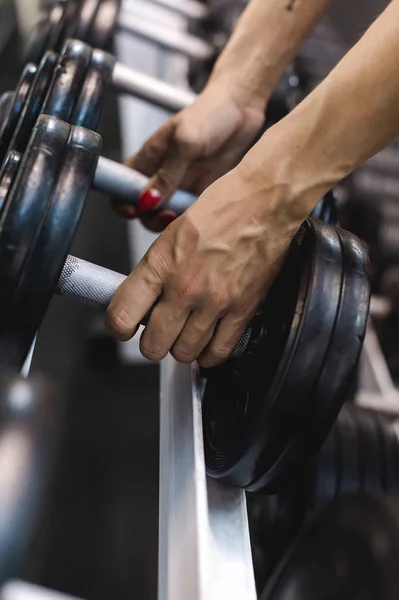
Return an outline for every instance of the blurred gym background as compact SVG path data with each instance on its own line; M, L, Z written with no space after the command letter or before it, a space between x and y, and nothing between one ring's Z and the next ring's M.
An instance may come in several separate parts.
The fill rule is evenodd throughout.
M155 600L157 592L158 474L159 385L157 365L123 365L119 363L115 346L105 333L101 315L93 315L92 310L61 298L54 298L40 334L32 367L34 372L44 371L58 381L64 391L66 406L64 441L53 499L48 508L41 536L26 575L31 581L90 600L110 600L133 597L143 600ZM72 251L83 258L122 272L129 272L127 225L115 216L107 202L92 200L88 205ZM0 93L14 88L21 68L18 60L24 37L31 28L43 3L38 0L0 0ZM330 18L341 37L348 43L355 41L364 31L372 19L388 3L383 0L336 0L330 12ZM119 119L116 101L111 94L108 98L101 128L104 139L104 154L110 158L120 159Z

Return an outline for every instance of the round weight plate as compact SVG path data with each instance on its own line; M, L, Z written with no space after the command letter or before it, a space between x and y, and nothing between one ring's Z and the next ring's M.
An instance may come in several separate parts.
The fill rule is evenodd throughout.
M0 517L2 525L0 532L0 582L1 586L11 579L19 578L28 554L32 549L39 522L47 503L53 471L58 439L61 407L58 390L53 384L41 378L24 379L3 374L0 378L0 461L2 466L0 474Z
M306 446L310 446L310 452L314 451L312 445L322 443L336 419L340 410L348 395L358 363L364 340L369 311L370 293L370 268L368 256L364 244L352 234L339 228L335 229L342 243L343 269L342 287L340 303L332 335L314 391L308 405L309 410L307 422L303 430L303 445L302 454L306 454Z
M42 112L58 118L69 123L72 116L88 71L92 55L92 49L81 41L75 40L68 40L64 46L59 58L59 60L47 98L43 106Z
M25 262L19 276L18 287L14 301L20 325L24 323L24 353L28 354L34 336L41 323L53 294L78 225L94 175L101 147L101 138L98 134L82 128L72 128L62 168L48 197L48 206L40 232L35 241L29 257Z
M360 473L361 491L379 494L383 493L384 485L384 460L382 444L380 444L380 437L372 414L365 410L360 409L356 407L356 419L358 426L360 447Z
M95 47L102 48L107 48L111 45L113 37L118 21L118 17L120 13L122 2L121 0L102 0L96 15L95 20L90 30L90 38L88 39L89 43Z
M312 509L318 510L337 497L340 485L341 473L339 457L339 435L336 424L331 430L321 449L317 460L314 478L314 489L312 503Z
M74 30L70 33L74 38L89 43L90 32L95 22L96 15L102 0L82 0L78 16L75 20ZM112 26L110 22L108 26Z
M253 335L242 358L231 360L210 372L205 390L203 412L205 452L208 474L227 483L252 489L262 477L262 487L270 490L275 480L280 478L286 462L293 461L300 464L301 456L291 454L291 444L303 426L307 413L307 404L322 364L335 321L341 290L342 268L342 253L338 236L334 230L320 221L306 221L295 238L284 266L269 293L259 316L253 323Z
M384 476L383 480L385 493L392 497L399 497L399 443L397 434L391 423L386 419L376 413L374 417L380 436L383 450L383 460L385 467L383 472Z
M27 146L34 127L45 100L53 75L58 56L51 51L46 53L37 69L36 75L26 100L23 106L21 106L21 112L19 120L10 143L9 150L13 150L23 153Z
M9 192L13 183L18 172L19 167L21 159L21 154L14 152L10 152L6 157L1 166L0 173L0 217L5 207Z
M351 493L359 492L361 488L360 445L359 432L358 427L349 406L344 405L339 415L335 428L337 432L340 475L339 494L341 495Z
M16 128L24 105L26 101L35 77L38 68L32 64L27 64L24 69L17 85L17 87L14 93L13 100L6 119L0 126L0 163L3 161L8 151L14 132Z
M40 117L35 129L13 185L8 195L0 220L0 279L2 283L0 287L0 305L2 318L0 318L0 365L4 367L21 367L26 356L25 339L25 330L27 315L20 315L14 300L23 266L33 249L46 213L49 198L55 183L69 137L70 127L66 124L49 117Z
M298 427L299 435L292 442L290 451L285 454L277 465L277 470L271 470L256 482L246 488L251 491L274 490L270 482L274 481L274 485L280 485L279 475L295 470L299 460L306 461L318 451L336 418L348 393L359 358L364 338L369 308L370 290L369 260L363 244L350 233L339 229L337 231L341 241L344 263L340 304L334 329L312 397L309 401L306 422Z
M397 504L382 499L366 496L349 496L334 503L313 520L294 544L268 582L264 591L260 596L261 600L281 600L289 598L297 599L326 600L396 600L398 592L399 580L398 564L399 560L399 512Z
M0 97L0 130L2 126L7 117L8 119L8 115L12 105L14 97L14 92L11 91L3 93Z
M65 28L66 4L62 2L58 2L56 6L50 11L49 15L44 16L35 27L27 43L26 60L39 65L46 51L51 51L59 52L64 36Z
M92 58L76 105L70 122L74 125L81 126L94 131L97 129L104 103L104 99L108 86L111 82L115 59L112 55L108 54L101 50L93 50Z

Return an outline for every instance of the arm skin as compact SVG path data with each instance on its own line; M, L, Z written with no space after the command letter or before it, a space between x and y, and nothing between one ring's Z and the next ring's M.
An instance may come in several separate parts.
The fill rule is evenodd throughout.
M176 115L151 137L137 154L127 161L128 165L144 173L151 178L145 190L157 190L152 196L157 206L162 205L179 186L199 195L218 178L237 165L253 142L262 127L267 103L276 85L301 44L329 5L332 0L276 0L252 0L239 20L229 42L217 62L205 89L191 106ZM130 207L123 207L119 212L124 216L134 217L141 216L146 227L159 232L175 215L164 212L156 215L142 212L155 207L148 200L141 204L140 215Z
M287 117L268 131L236 167L209 187L189 210L167 228L116 294L109 308L109 325L119 339L128 339L135 331L136 325L156 299L161 298L140 341L143 354L153 360L160 359L170 350L177 360L188 363L197 358L204 367L216 365L226 359L235 347L247 323L265 296L284 259L288 247L301 223L324 193L371 156L399 136L399 0L393 0L360 41L346 56L319 87Z

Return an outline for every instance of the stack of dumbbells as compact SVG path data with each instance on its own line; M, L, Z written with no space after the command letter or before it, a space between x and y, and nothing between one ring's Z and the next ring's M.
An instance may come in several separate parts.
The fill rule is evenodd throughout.
M262 599L305 598L309 600L346 597L391 598L386 591L399 545L398 509L395 503L399 490L399 444L393 420L358 406L355 400L357 370L366 330L372 285L395 296L395 238L388 229L395 222L394 195L395 147L380 156L323 199L297 233L280 274L230 359L219 367L204 372L203 418L204 451L208 476L247 491L257 586ZM0 507L6 527L0 530L0 585L19 575L51 482L48 458L56 437L57 406L48 400L56 394L45 383L19 377L54 292L96 307L106 307L125 276L68 255L91 187L110 195L117 202L135 204L148 179L143 174L101 157L101 137L97 130L105 96L111 88L176 113L190 104L204 85L246 2L240 1L210 0L208 4L191 1L155 0L187 17L190 24L187 31L173 32L123 11L118 0L64 0L56 3L33 30L18 86L0 98L0 301L3 318L0 325L0 367L4 374L0 402L3 427L0 431ZM286 115L346 51L322 26L284 75L271 102L265 122L265 129ZM190 89L180 89L120 64L111 52L113 36L118 29L190 58ZM365 214L375 190L387 198L385 214L380 206L379 222L359 217L360 200ZM170 199L170 205L179 216L197 199L181 189ZM14 474L3 468L2 454L13 441ZM367 587L358 573L366 571L373 595L361 595ZM372 259L372 281L367 247L352 231L366 240ZM338 207L342 213L341 221L350 231L338 225ZM323 585L332 589L327 597Z

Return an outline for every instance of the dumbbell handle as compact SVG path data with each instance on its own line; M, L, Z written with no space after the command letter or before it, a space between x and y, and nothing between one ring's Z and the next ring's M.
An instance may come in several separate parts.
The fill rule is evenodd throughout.
M100 157L93 182L93 186L98 190L110 194L117 203L135 205L139 195L148 182L148 178L144 175L120 163L101 157ZM185 210L195 202L196 196L183 191L177 191L165 206L169 209L174 211L178 215L182 214Z
M60 277L57 284L56 293L59 295L71 297L86 305L96 308L105 308L110 304L111 300L118 288L125 280L126 276L103 267L69 255L66 260ZM244 353L251 335L251 326L249 326L241 338L232 356L239 358ZM142 320L141 323L146 326L151 310Z
M178 112L191 104L197 96L192 92L172 85L128 67L116 61L113 71L112 82L113 87L119 92L129 94L158 106L172 112Z
M212 46L200 38L183 31L165 27L144 19L140 18L133 14L125 12L119 14L117 26L119 30L134 34L136 36L156 44L168 50L179 53L189 58L197 60L206 60L210 58L214 55L214 50Z

